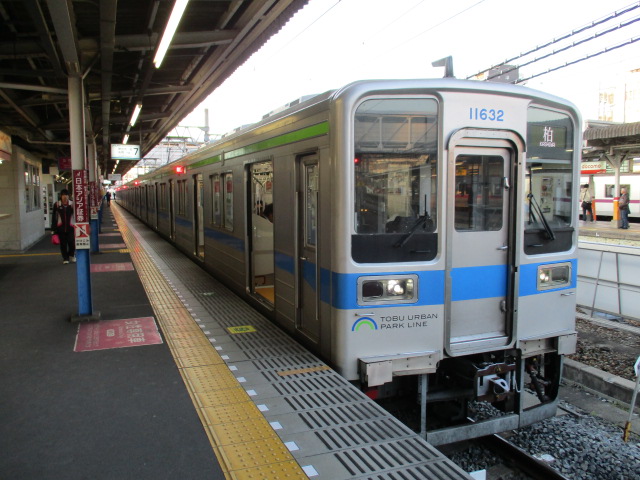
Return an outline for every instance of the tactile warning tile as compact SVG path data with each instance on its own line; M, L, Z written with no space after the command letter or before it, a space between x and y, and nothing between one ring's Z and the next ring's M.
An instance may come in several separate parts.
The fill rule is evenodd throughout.
M251 468L264 465L269 465L287 461L291 459L291 455L287 448L282 443L278 444L267 439L263 439L246 443L226 446L221 446L220 450L231 470L237 470Z
M179 368L186 369L193 367L196 367L212 365L220 365L228 370L219 355L213 355L210 353L205 351L188 351L184 349L180 351L174 351L174 358ZM237 382L234 377L231 377L236 384ZM211 348L214 352L213 347ZM188 349L192 350L196 349Z
M259 439L268 439L277 440L278 438L272 427L260 418L237 422L211 425L210 428L218 442L217 443L222 446L245 443Z
M193 390L197 392L201 392L232 388L238 385L238 381L230 372L227 366L219 360L220 363L183 369L182 373L188 381ZM181 363L183 359L179 359Z
M236 470L230 473L234 480L258 480L275 479L282 480L309 479L301 469L297 462L293 461L288 461L275 464L266 465L242 470Z
M193 348L204 347L211 348L211 342L204 336L201 334L199 335L192 335L185 338L185 337L180 338L178 337L168 339L168 343L172 346L177 349L188 349Z
M231 387L233 388L222 389L211 391L198 392L197 399L198 402L201 407L210 407L223 404L230 404L246 402L247 397L246 391L240 387Z
M252 401L243 402L227 405L219 405L212 407L206 407L201 410L209 425L235 423L253 419L264 418L259 410Z

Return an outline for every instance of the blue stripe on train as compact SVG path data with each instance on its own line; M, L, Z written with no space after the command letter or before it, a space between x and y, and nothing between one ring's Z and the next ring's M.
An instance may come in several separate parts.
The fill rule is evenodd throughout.
M401 304L396 306L420 306L444 304L444 290L445 276L443 270L387 273L374 274L366 273L343 274L320 269L321 301L332 304L333 308L344 309L387 307L390 305L371 306L363 307L357 304L357 280L363 276L387 276L414 274L418 276L418 302L409 304ZM503 265L454 268L452 272L452 301L458 301L499 297L504 296L507 289L507 267ZM577 286L577 259L568 261L572 265L572 277L569 285L561 288L542 291L537 290L537 272L539 266L557 263L566 263L567 261L535 263L520 266L520 282L519 293L521 297L573 288ZM245 250L245 242L225 232L207 228L204 234L229 247L241 251ZM274 256L275 267L293 275L295 268L294 258L290 255L275 251ZM314 290L316 287L315 270L310 262L303 262L303 278Z

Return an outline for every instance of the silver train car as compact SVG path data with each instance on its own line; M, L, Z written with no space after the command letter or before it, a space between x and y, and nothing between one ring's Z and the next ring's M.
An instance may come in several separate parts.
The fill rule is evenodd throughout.
M421 412L419 428L434 445L521 427L555 414L564 355L576 351L575 296L577 273L577 233L581 127L578 109L562 99L519 86L448 79L418 80L362 81L292 104L258 122L138 179L118 191L117 201L196 261L375 399L407 395ZM490 403L498 414L474 423L466 420L477 401Z

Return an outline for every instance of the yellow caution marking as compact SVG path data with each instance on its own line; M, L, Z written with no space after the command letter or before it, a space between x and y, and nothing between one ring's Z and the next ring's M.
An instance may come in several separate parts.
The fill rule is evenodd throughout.
M227 327L227 330L232 334L237 334L254 332L258 331L253 326L249 325L245 326L243 326Z
M198 392L197 400L201 408L208 407L214 407L217 405L224 403L228 404L241 403L247 400L247 396L246 391L240 387L231 387L231 388L209 391Z
M301 468L225 363L142 247L120 212L118 205L112 205L112 210L126 245L144 287L164 336L173 356L226 479L231 480L299 479L307 478ZM234 334L254 332L256 327L248 325L227 329ZM291 370L280 374L291 375L304 372Z
M293 461L287 461L280 463L260 466L243 470L237 470L232 472L232 478L235 480L253 480L276 479L285 479L289 480L302 479L307 480L308 478L300 468L297 462Z
M237 470L279 463L287 461L291 459L291 455L287 448L280 442L276 443L269 439L262 439L234 445L226 445L219 447L231 470Z
M286 376L300 374L309 373L327 370L331 370L329 366L324 365L322 366L312 367L301 369L283 371L276 373L280 376Z

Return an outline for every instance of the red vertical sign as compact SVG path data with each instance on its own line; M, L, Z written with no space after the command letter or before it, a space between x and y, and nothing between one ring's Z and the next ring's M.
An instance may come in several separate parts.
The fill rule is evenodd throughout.
M88 170L73 170L73 186L74 202L75 224L75 237L76 249L90 249L89 227L90 213L88 202Z

